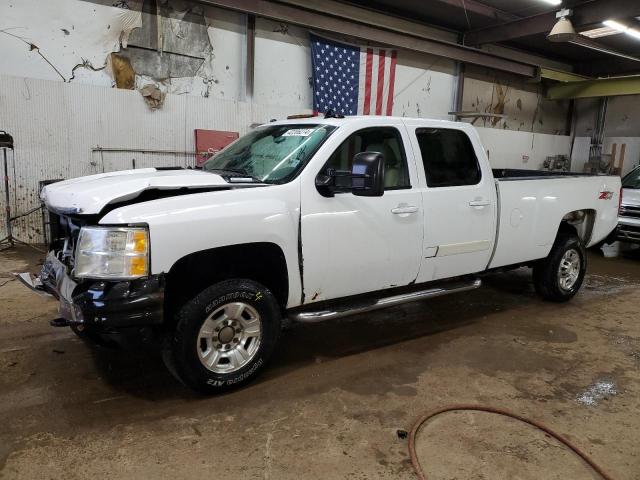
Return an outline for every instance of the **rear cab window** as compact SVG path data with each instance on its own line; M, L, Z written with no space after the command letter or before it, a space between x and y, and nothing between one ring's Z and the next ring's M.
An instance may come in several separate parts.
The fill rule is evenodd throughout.
M625 176L622 180L622 187L630 189L640 189L640 167L637 168Z
M480 183L482 176L481 169L473 146L469 137L464 131L444 128L417 128L415 132L417 139L424 168L428 187L433 188L476 185Z

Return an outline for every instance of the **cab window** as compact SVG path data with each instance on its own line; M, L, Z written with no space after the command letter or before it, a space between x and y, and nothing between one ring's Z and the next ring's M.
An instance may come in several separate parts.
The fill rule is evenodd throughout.
M324 173L328 174L331 169L339 171L351 171L352 161L355 154L363 152L378 152L384 156L385 170L385 190L411 188L407 166L406 157L400 132L394 127L378 127L361 130L352 134L335 150L324 167ZM336 176L336 191L348 191L350 187L350 178L346 176Z
M461 130L434 128L416 129L416 134L425 170L427 185L432 188L457 186L476 185L481 181L481 170L472 144L467 134Z

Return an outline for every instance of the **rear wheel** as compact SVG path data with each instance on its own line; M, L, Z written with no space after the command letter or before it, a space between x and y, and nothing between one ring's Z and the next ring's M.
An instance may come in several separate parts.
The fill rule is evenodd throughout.
M165 362L174 375L189 387L204 393L217 393L246 384L258 375L269 359L278 340L281 328L281 315L276 299L267 288L252 280L228 280L211 286L184 304L177 314L177 327L166 343L164 351Z
M579 237L574 234L560 234L556 240L547 258L537 262L533 269L533 278L536 291L544 298L551 301L562 302L570 300L580 288L583 282L586 271L587 263L586 251Z

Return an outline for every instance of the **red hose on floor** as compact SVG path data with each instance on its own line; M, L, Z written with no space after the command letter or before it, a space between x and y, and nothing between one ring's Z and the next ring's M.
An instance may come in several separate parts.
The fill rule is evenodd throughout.
M548 434L570 449L577 455L605 480L613 480L611 476L609 475L588 456L564 437L542 424L538 422L506 410L478 405L452 405L435 410L419 418L414 424L410 432L408 445L411 462L415 472L420 480L427 480L426 476L419 463L415 449L415 442L417 433L424 423L438 415L448 412L457 411L475 411L492 413L512 418L528 424Z

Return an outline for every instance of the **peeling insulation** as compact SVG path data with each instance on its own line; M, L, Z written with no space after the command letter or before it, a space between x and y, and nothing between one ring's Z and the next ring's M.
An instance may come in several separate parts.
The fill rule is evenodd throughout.
M112 53L108 56L107 65L107 71L113 79L117 88L125 89L129 89L131 90L135 88L135 73L128 58Z

